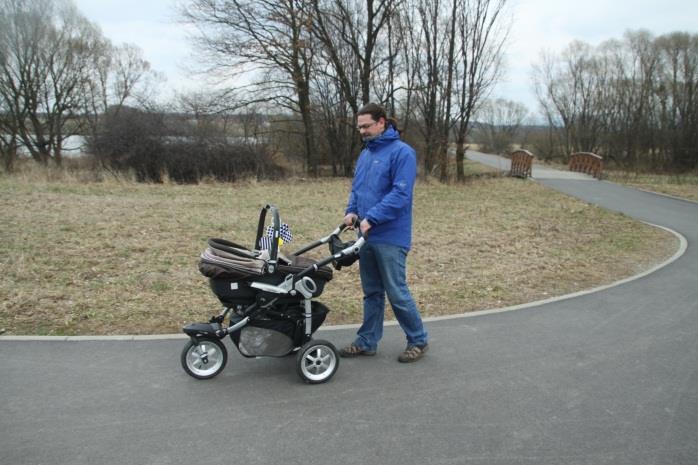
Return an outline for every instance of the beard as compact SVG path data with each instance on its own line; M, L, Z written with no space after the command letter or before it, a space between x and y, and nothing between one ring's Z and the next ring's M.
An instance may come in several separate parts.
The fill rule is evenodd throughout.
M383 134L381 133L376 134L371 136L366 136L362 137L362 140L364 143L372 141L378 138Z

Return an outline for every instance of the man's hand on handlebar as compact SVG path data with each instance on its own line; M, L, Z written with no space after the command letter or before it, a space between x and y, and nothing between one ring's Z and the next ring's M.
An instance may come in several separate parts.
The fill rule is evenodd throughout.
M344 218L344 225L346 225L348 229L354 229L358 228L363 236L366 236L372 225L364 218L359 224L358 217L355 213L348 213Z
M369 229L370 231L371 225L366 219L363 219L360 224L360 229L361 233L363 236L367 236Z
M358 216L354 213L348 213L344 218L344 224L350 228L350 229L354 229L354 225L355 226L358 219Z

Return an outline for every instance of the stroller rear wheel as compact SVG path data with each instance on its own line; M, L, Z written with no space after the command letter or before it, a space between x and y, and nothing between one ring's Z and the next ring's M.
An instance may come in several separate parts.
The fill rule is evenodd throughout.
M181 355L181 364L185 371L191 376L198 379L209 379L214 377L220 373L226 365L227 359L227 351L224 345L220 340L211 338L200 338L197 340L190 340L184 348Z
M317 384L327 382L334 375L338 368L339 362L339 358L336 348L329 342L322 340L311 340L302 347L298 352L296 362L297 372L304 381L310 384Z

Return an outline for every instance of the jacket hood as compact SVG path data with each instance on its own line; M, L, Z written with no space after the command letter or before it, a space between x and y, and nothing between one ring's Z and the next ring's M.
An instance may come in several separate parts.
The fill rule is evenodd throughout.
M372 151L377 149L394 141L400 139L400 135L399 133L392 124L388 124L387 129L378 137L365 143L365 146Z

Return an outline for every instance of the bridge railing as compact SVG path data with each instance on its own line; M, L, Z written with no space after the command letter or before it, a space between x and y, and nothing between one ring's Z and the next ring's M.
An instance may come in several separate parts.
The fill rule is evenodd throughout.
M532 172L532 163L534 156L528 150L516 150L511 155L511 166L509 174L510 176L524 178L530 177Z
M569 162L569 167L570 171L579 172L591 175L600 180L602 176L603 164L603 157L589 152L578 152L571 154Z

